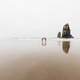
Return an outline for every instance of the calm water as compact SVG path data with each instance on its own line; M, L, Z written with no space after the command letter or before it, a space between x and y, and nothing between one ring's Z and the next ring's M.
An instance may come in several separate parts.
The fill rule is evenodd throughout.
M41 39L30 39L26 40L22 39L15 39L13 40L1 40L0 43L0 80L80 80L80 41L79 39L69 40L50 39L49 39L45 42L44 40L42 43Z

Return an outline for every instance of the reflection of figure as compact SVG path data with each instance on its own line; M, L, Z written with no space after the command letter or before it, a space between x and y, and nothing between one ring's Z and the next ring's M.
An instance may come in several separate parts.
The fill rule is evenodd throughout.
M64 52L67 53L69 52L70 45L70 41L63 41L62 43L62 47Z
M46 46L46 43L47 39L48 38L44 37L40 40L42 40L42 46Z
M73 35L72 37L71 32L69 24L65 24L63 27L62 34L62 36L60 31L57 36L59 38L73 38Z

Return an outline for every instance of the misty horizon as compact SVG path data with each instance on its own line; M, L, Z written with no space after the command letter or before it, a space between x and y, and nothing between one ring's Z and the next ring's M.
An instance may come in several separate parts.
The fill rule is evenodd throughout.
M80 1L78 0L59 0L61 1L57 0L39 0L41 1L33 0L35 1L31 0L28 1L24 0L4 0L0 1L0 38L13 37L25 36L26 37L44 37L42 36L50 37L56 37L58 32L60 31L61 33L63 25L67 23L71 24L70 25L71 31L72 34L75 38L80 36L79 28L80 24L80 17L79 19L80 15L80 11L79 7L80 7L79 3Z

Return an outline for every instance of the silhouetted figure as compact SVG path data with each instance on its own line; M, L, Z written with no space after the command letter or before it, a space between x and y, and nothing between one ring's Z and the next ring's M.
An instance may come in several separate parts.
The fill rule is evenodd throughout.
M47 38L45 37L44 37L40 40L42 40L42 46L46 46L47 45L46 40L47 42Z
M62 38L73 38L72 34L71 36L71 31L69 25L70 24L65 24L63 27L62 34Z
M70 41L63 41L62 44L63 51L67 54L68 54L70 47Z
M57 37L60 38L61 38L61 32L58 32Z
M42 41L46 40L45 41L48 39L45 37L44 38L43 36Z

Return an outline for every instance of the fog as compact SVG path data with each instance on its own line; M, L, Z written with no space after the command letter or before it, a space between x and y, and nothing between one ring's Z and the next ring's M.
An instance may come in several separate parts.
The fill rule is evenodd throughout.
M79 37L80 33L79 31L80 21L80 8L79 10L80 4L79 5L80 1L80 0L0 0L0 38L11 37L40 37L44 36L49 37L56 37L58 32L58 31L62 31L62 28L65 23L69 23L72 31L73 36L75 37Z

